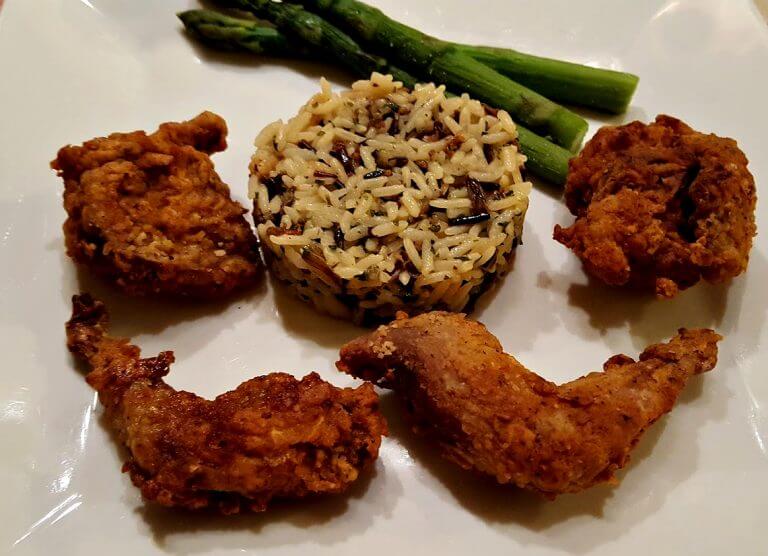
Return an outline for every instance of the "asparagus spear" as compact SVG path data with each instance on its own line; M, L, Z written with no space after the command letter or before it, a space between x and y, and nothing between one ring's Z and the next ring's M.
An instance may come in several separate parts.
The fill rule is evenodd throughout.
M384 73L387 69L387 63L384 58L365 53L357 42L336 27L329 24L319 16L303 10L300 6L282 3L275 3L270 0L219 0L220 5L250 11L257 16L267 19L289 37L298 37L304 45L317 49L331 60L338 60L357 74L368 75L375 71Z
M565 185L569 167L569 160L574 156L571 152L556 145L529 130L523 126L516 124L520 149L527 159L525 166L532 174L557 185Z
M628 73L596 68L573 63L525 54L511 49L454 44L457 49L503 74L555 101L584 106L617 114L625 112L636 89L639 79L636 75Z
M448 51L431 62L428 75L438 83L445 83L452 91L465 92L493 106L507 110L513 117L537 130L542 130L558 144L572 151L578 151L587 129L587 122L569 111L549 101L539 103L540 95L530 92L521 92L518 98L510 103L510 90L507 82L512 82L486 65L477 62L467 55L453 51ZM526 116L521 118L520 113Z
M263 27L264 23L224 16L210 10L192 10L177 14L188 31L193 35L219 48L244 50L261 54L269 54L281 55L287 53L305 55L309 51L300 45L292 44L287 37L275 29ZM571 153L539 136L523 127L518 125L519 141L521 150L528 158L526 166L533 174L557 184L564 184L566 177ZM417 82L416 78L391 66L387 66L384 71L393 75L397 81L403 81L405 86L411 87ZM368 73L359 73L359 77L369 77ZM259 40L266 36L268 40Z
M277 56L306 57L310 55L309 50L300 45L291 42L281 33L275 29L267 26L260 22L230 17L211 10L189 10L177 14L190 34L211 45L223 49L240 49L259 54L266 54Z
M427 53L431 48L444 49L450 47L481 62L521 84L559 102L585 106L616 113L624 113L638 84L638 77L632 74L602 69L530 55L510 49L467 45L439 40L390 19L378 10L355 0L286 0L290 2L301 2L322 14L327 14L331 21L343 26L348 26L364 39L386 48L390 35L401 41L410 41L412 48L401 44L405 49L405 55L413 57L414 62L421 64L428 62L429 58L422 55L420 45L427 45Z
M255 53L277 56L284 55L303 58L312 57L313 53L304 41L292 42L280 31L272 27L267 27L264 22L226 16L212 10L198 9L181 12L177 14L189 33L210 45L221 49L232 50L243 50ZM366 55L355 42L355 51L360 53L361 64L349 64L349 67L359 75L368 77L373 71L389 74L409 88L414 86L418 80L407 72L395 66L387 64L384 58ZM375 60L375 68L369 71L360 68L371 61ZM343 42L349 46L351 40ZM341 60L346 61L348 57Z
M365 40L377 46L409 68L423 72L432 79L445 84L452 90L469 92L477 98L507 111L518 121L528 126L534 131L552 138L554 142L572 151L578 150L588 127L585 120L572 112L506 77L466 54L461 53L451 44L429 36L388 18L379 10L355 0L307 0L306 4L341 21L354 30ZM225 4L246 9L275 23L277 27L290 34L296 34L308 42L323 47L332 46L333 33L327 30L332 25L314 14L310 14L297 5L284 2L278 3L267 0L227 0ZM341 57L343 50L336 49L334 54Z

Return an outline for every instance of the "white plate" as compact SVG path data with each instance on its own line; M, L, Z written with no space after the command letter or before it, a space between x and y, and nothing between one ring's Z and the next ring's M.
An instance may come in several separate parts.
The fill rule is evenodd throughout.
M747 274L722 287L700 285L666 303L588 284L574 255L550 239L554 224L572 221L554 188L535 190L515 270L476 315L527 365L558 382L599 367L609 355L620 352L636 355L646 344L669 337L678 326L712 326L724 335L718 368L691 384L675 409L643 438L618 488L602 487L549 502L506 488L492 488L454 469L407 434L389 394L383 400L393 431L384 442L375 472L348 496L281 506L270 513L226 518L201 517L144 506L120 468L122 457L100 418L102 412L64 347L64 327L72 294L86 288L107 299L118 333L132 335L148 354L174 348L179 359L169 378L173 385L211 396L265 371L286 370L301 375L313 369L340 386L354 383L332 367L341 343L361 332L353 326L321 317L270 284L229 304L174 309L170 304L124 298L75 269L63 250L61 184L47 165L61 145L116 131L154 128L162 121L186 119L207 108L224 116L230 125L230 149L215 157L218 170L244 203L251 140L265 123L291 116L316 89L320 74L347 85L349 76L331 68L208 53L185 39L173 12L193 5L191 1L7 0L0 14L0 347L3 361L0 383L1 494L0 551L15 554L228 554L241 551L265 554L512 554L767 554L765 518L768 507L768 367L766 318L768 251L765 235L758 236ZM580 0L492 0L425 2L381 1L385 11L428 32L465 42L509 45L526 51L639 73L642 81L629 115L611 121L647 120L661 112L677 115L698 129L735 137L749 157L758 185L768 180L765 136L768 125L768 28L758 5L746 0ZM759 205L758 229L767 229L765 202Z

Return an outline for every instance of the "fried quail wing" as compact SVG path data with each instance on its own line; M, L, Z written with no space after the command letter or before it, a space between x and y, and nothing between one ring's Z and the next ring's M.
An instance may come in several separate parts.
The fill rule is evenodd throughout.
M81 146L64 146L51 165L65 181L64 204L68 217L63 226L68 255L132 294L164 294L199 297L219 296L253 283L257 279L259 263L255 237L244 217L245 209L231 198L228 187L219 178L208 155L226 148L226 124L222 118L210 112L205 112L188 122L163 124L151 136L142 131L118 133L88 141Z
M139 348L122 339L108 337L105 305L85 295L73 297L73 316L66 326L69 349L91 367L86 380L98 393L108 419L131 455L124 467L145 499L167 506L195 509L211 507L225 514L244 510L263 511L272 498L298 498L313 494L343 492L376 459L386 424L378 409L378 397L369 383L356 389L334 387L313 373L300 380L280 372L254 378L210 401L188 392L174 390L163 379L175 357L168 350L155 357L141 359Z
M696 132L678 119L661 115L650 125L634 122L623 126L602 128L571 163L565 193L566 205L577 218L571 227L555 226L554 238L574 251L590 274L611 285L626 285L655 290L659 297L669 298L703 279L716 284L745 272L755 230L756 190L754 180L747 167L748 161L734 140Z
M625 355L614 356L605 363L603 372L594 372L559 387L523 367L517 360L503 352L498 340L482 325L459 314L434 312L411 318L402 318L343 346L337 366L342 371L396 391L405 403L406 413L416 432L436 442L445 457L464 468L490 475L500 483L510 483L549 496L580 491L601 482L613 481L614 473L628 462L630 452L644 431L671 408L689 377L712 369L716 362L718 335L710 330L683 330L668 343L649 346L636 361Z

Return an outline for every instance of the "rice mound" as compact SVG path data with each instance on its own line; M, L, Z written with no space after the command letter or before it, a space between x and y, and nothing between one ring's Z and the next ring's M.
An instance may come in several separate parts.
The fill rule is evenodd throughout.
M518 151L516 127L507 112L494 110L467 96L446 97L445 87L426 84L407 89L389 75L373 74L370 80L357 81L348 92L333 93L327 81L321 79L321 89L289 122L276 121L265 128L256 139L249 186L259 240L268 266L280 280L289 283L299 296L322 312L368 325L388 320L399 310L412 314L438 309L461 312L509 268L513 252L520 240L531 184L523 179L524 156Z

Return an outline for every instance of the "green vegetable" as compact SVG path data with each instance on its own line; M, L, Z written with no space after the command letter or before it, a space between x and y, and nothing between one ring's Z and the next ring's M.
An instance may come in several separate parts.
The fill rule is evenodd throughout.
M391 67L383 57L370 54L364 51L357 42L345 33L322 18L294 4L272 2L271 0L218 0L222 6L249 11L272 22L283 34L286 41L298 39L298 43L303 48L323 56L329 60L335 60L352 70L355 74L369 76L372 72L391 73L412 85L415 81L407 72Z
M573 63L525 54L511 49L461 45L455 44L458 51L468 55L499 72L553 100L567 104L579 105L618 114L626 111L638 84L639 78L633 74L591 67Z
M417 64L427 64L430 59L430 51L445 49L450 47L479 61L520 84L558 102L585 106L614 113L625 113L640 79L632 74L596 68L527 54L510 49L467 45L439 40L392 20L376 9L355 0L286 0L290 2L301 2L329 18L331 22L348 27L352 33L383 48L399 48ZM425 52L420 48L426 46Z
M377 9L355 0L306 0L307 5L352 30L366 42L378 48L410 69L419 72L457 92L467 91L477 98L509 112L513 118L571 151L578 151L588 127L587 122L576 114L521 85L471 57L458 51L452 44L426 35L389 18ZM325 29L330 24L295 4L277 3L267 0L229 0L227 4L250 10L258 16L270 19L283 31L300 36L313 44L323 47L322 34L314 37L308 26Z
M556 143L571 151L578 151L588 126L586 121L563 108L526 89L518 91L517 97L512 97L508 83L512 82L492 69L464 54L453 51L449 51L434 60L430 66L429 75L437 83L445 83L448 89L458 92L466 92L492 106L506 110L516 121L520 121L535 130L541 130Z
M564 185L567 177L569 160L573 157L573 153L554 144L520 125L516 125L520 150L527 158L526 168L536 176L558 185Z
M224 16L211 10L192 10L177 14L190 33L213 46L230 50L237 49L268 55L289 55L301 57L310 57L310 50L302 41L292 42L280 31L268 27L262 22ZM573 154L568 151L535 134L522 126L518 125L520 149L528 158L526 166L533 174L557 184L564 184L567 175L568 161ZM391 74L408 87L412 87L418 79L388 64L383 58L379 58L379 63L384 65L377 71ZM364 69L358 69L357 76L367 79L371 73Z
M224 49L240 49L259 54L266 54L276 56L304 57L309 56L309 50L302 44L291 43L284 35L275 29L266 26L261 22L229 17L210 10L190 10L177 14L185 27L192 35L213 46Z

